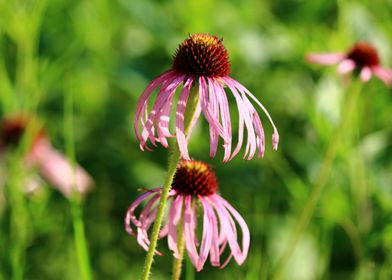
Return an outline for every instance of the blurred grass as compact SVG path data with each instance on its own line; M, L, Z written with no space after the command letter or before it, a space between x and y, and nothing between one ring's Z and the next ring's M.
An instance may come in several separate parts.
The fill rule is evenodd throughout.
M239 157L227 164L221 164L222 152L213 161L208 158L208 131L205 121L193 134L190 151L194 158L207 161L215 167L220 183L220 193L244 216L250 227L252 239L250 254L245 264L239 268L233 261L223 271L207 265L202 272L194 275L196 279L267 279L273 265L282 251L306 199L332 133L341 115L344 84L333 68L305 65L303 55L311 50L320 52L346 50L356 39L368 40L376 45L385 65L392 66L392 5L391 1L287 1L162 1L86 1L0 0L0 112L1 116L23 111L37 115L44 123L55 147L65 151L65 136L63 132L63 99L70 85L74 92L75 143L77 159L95 179L96 187L84 202L84 216L93 272L95 279L137 279L141 272L145 253L123 229L123 218L128 205L138 196L137 188L161 186L168 152L161 147L152 153L139 151L131 126L137 99L149 81L170 67L171 57L176 47L189 33L204 32L222 36L231 56L232 76L252 91L269 110L279 128L281 141L278 153L272 151L269 136L265 158L261 160L244 161ZM363 90L358 108L358 130L345 139L312 222L286 266L285 279L392 279L392 156L391 90L374 78ZM68 201L53 189L46 187L25 200L29 219L24 226L27 233L24 279L79 279L79 274L72 236L72 222ZM0 174L6 182L0 190L0 274L3 279L11 279L10 246L10 217L13 206L6 196L11 178L5 175L6 163L1 162ZM169 279L171 257L157 258L153 269L154 279ZM158 246L170 257L165 241ZM267 135L271 132L270 126L266 125Z

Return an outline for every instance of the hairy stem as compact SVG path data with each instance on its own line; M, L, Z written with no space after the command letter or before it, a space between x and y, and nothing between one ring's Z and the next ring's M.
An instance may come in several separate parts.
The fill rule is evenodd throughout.
M173 180L177 166L181 156L179 148L176 142L172 147L171 155L169 159L168 169L162 190L161 198L160 199L157 213L153 227L150 239L150 244L149 249L146 256L144 267L142 275L142 279L145 280L149 279L151 272L151 267L153 262L155 250L156 250L158 237L162 223L164 212L168 196ZM187 135L199 100L199 93L198 95L199 87L197 83L191 89L189 95L187 106L184 118L184 123L185 135Z
M332 165L338 151L339 146L346 127L350 120L357 102L357 98L361 90L362 84L360 81L354 81L348 91L348 94L343 111L343 115L340 123L333 134L325 155L324 159L315 179L314 186L307 201L289 240L288 245L277 263L276 268L273 272L273 279L278 279L281 275L285 265L292 254L300 238L306 229L314 212L316 206L321 193L328 180Z

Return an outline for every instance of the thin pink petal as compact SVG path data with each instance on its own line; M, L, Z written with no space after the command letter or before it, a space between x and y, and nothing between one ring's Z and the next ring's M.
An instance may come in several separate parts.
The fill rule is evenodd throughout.
M250 143L255 143L255 134L253 126L252 121L251 111L255 109L253 107L250 102L244 103L247 99L245 95L239 93L230 79L222 78L223 82L227 85L233 94L236 100L237 105L239 114L239 122L238 139L238 143L230 158L231 159L236 155L237 155L240 150L242 145L243 139L244 122L245 122L247 129L248 140L247 141L247 148L252 144ZM244 156L244 158L246 157L247 151Z
M202 240L200 250L200 254L198 262L197 267L196 266L197 271L201 271L208 256L209 251L210 251L212 240L212 232L213 228L212 217L213 213L211 213L212 210L210 205L205 201L204 197L200 196L198 196L202 204L204 212L203 219L203 229Z
M257 140L258 152L258 158L262 157L264 156L265 146L265 141L264 130L260 119L256 111L254 111L253 116L253 121L257 137L256 140Z
M177 226L180 220L182 211L183 200L183 196L179 195L178 195L172 204L170 210L168 221L169 226L168 235L168 245L170 250L172 250L174 257L178 259L180 258L177 242Z
M204 77L199 77L199 88L200 102L202 111L206 118L209 123L209 125L213 127L224 140L228 140L228 136L225 133L222 126L219 122L219 120L215 119L211 112L209 101L207 94L208 92L208 88Z
M185 160L190 160L190 159L187 146L187 140L185 136L184 121L185 113L190 90L193 80L193 78L189 78L185 83L183 88L180 94L179 100L177 105L176 114L176 133L178 145L181 153L182 158L187 159Z
M213 201L222 225L226 230L226 235L233 255L237 263L240 265L244 262L247 256L249 248L250 242L250 235L249 230L244 220L234 208L221 197L217 195L210 196ZM242 251L240 248L236 240L237 236L236 232L235 225L229 213L230 212L240 225L242 232Z
M279 134L276 132L274 132L272 136L272 140L273 148L275 151L278 149L279 139Z
M162 188L156 188L145 193L138 197L131 205L127 211L126 216L124 221L125 225L125 229L129 235L136 235L134 231L132 229L130 225L131 221L136 227L141 226L141 224L138 219L134 216L134 212L135 210L141 203L143 201L156 192L160 192Z
M225 162L229 161L230 157L231 150L232 138L231 121L228 101L227 98L226 93L221 85L218 80L215 80L210 78L209 81L214 85L220 109L223 128L228 136L228 140L224 142L224 157L223 161Z
M140 143L141 139L141 136L139 132L139 122L143 122L143 114L147 114L147 106L149 98L153 91L160 85L166 81L174 79L174 77L178 75L173 72L174 71L170 71L165 73L164 73L153 80L146 88L140 97L137 104L134 123L134 130L137 138Z
M270 122L272 126L274 131L273 133L274 135L278 135L278 131L272 119L272 118L267 110L257 98L247 89L241 84L235 80L230 78L231 77L226 77L226 84L229 79L233 85L237 88L238 88L240 92L244 93L252 99L263 111L267 117ZM273 143L273 147L277 147L277 143ZM277 138L279 141L279 137L275 137L275 141Z
M220 199L224 207L226 207L236 220L239 224L242 231L242 253L239 257L238 255L237 263L241 265L245 260L247 256L249 250L250 242L250 234L249 229L245 221L242 217L226 200L222 198L217 195L215 195L215 199Z
M221 228L220 232L219 241L222 245L220 250L220 254L222 254L229 240L229 245L231 250L233 251L233 247L238 252L240 252L240 248L234 239L232 238L236 239L235 225L233 225L234 221L231 218L227 210L218 202L216 200L214 196L210 196L211 201L212 201L218 215L220 223L220 228ZM221 268L225 267L233 255L231 251L228 257L221 267Z
M376 66L372 68L374 74L380 79L388 86L391 86L392 84L392 69L389 69L378 66Z
M213 119L219 123L219 111L217 95L215 92L215 88L211 82L209 84L208 82L209 102L209 106ZM219 137L218 133L214 127L210 125L210 157L212 158L216 155L218 144L218 137Z
M354 70L356 66L355 62L353 60L349 59L345 59L339 63L338 66L338 70L337 68L338 73L343 74L345 74Z
M162 107L169 102L174 94L176 89L179 85L184 79L184 75L180 75L182 76L178 76L168 84L166 83L162 86L158 94L152 109L144 126L142 131L140 145L143 148L146 144L147 139L150 139L151 143L155 146L155 138L153 128L154 130L154 124L156 121L157 116Z
M187 195L185 198L184 222L183 227L184 225L184 234L185 244L188 254L189 257L194 266L197 267L199 259L199 256L196 249L195 238L195 218L196 220L195 213L191 206L191 201L192 199L190 195Z
M372 75L372 72L370 67L363 67L360 73L360 77L361 81L366 82L367 82L371 79Z
M323 53L319 54L312 53L305 55L305 60L312 63L322 64L327 65L336 64L338 63L345 58L346 55L343 53Z
M210 215L212 230L212 237L210 253L210 261L213 267L214 266L220 266L220 256L221 254L219 248L219 234L218 223L217 218L213 209L214 208L210 206L211 210L210 211Z
M168 146L167 137L173 137L169 130L170 112L171 114L172 105L174 96L174 92L172 92L172 93L163 106L160 110L156 117L157 127L157 132L159 141L166 149Z

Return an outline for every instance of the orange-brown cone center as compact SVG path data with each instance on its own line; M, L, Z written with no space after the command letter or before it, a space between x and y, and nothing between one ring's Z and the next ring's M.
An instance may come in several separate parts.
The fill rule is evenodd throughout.
M191 36L179 45L173 57L173 63L172 68L177 71L184 74L208 77L222 77L230 74L230 66L228 53L222 43L222 40L215 36L204 34L196 34Z
M378 54L376 50L373 46L368 43L364 42L359 42L354 45L354 46L350 51L346 57L354 61L356 65L360 68L367 66L369 67L372 66L379 65L379 58Z
M218 185L216 177L214 172L211 167L207 164L201 161L182 161L178 164L177 168L172 185L172 188L182 195L198 195L207 196L216 193L218 189Z

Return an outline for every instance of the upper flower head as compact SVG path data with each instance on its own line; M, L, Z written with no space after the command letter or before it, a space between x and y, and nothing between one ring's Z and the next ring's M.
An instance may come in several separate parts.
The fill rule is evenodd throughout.
M241 265L245 261L249 249L250 239L249 230L244 220L240 215L229 203L216 193L218 189L216 177L211 167L202 161L181 161L178 166L169 196L170 209L166 218L166 223L160 233L160 238L168 236L168 246L173 252L174 257L180 258L177 241L177 233L179 229L183 230L187 252L192 262L198 271L202 269L209 254L211 265L224 267L233 256L237 263ZM125 220L125 228L128 233L137 237L138 243L147 251L150 242L147 233L157 214L157 202L161 195L161 188L156 188L143 194L133 202L127 212ZM197 236L198 214L200 208L203 212L203 223L201 242ZM220 258L228 243L231 252L226 261L221 265ZM242 250L237 241L237 232L235 221L239 224L242 232ZM135 215L135 210L144 200L149 200L137 219ZM132 228L131 224L136 227L136 231Z
M57 188L66 196L71 196L73 189L80 193L85 193L92 187L92 179L82 167L76 166L75 172L71 164L65 156L53 148L44 131L43 127L38 125L36 119L30 117L25 115L17 115L15 116L3 118L0 122L0 155L5 153L7 150L17 146L26 133L28 125L35 125L36 130L32 132L31 145L28 150L25 159L26 167L31 166L37 167L40 175Z
M184 74L208 77L222 77L230 75L230 69L229 56L227 51L223 45L222 40L215 36L203 34L195 34L184 41L177 49L174 55L172 68L177 71Z
M344 53L308 54L306 57L307 61L322 64L338 64L338 73L344 74L355 70L359 73L361 81L366 82L374 75L383 81L387 85L392 85L392 70L381 66L379 56L376 49L370 44L366 42L357 42L348 52Z
M251 159L258 149L258 157L263 157L265 148L265 142L264 131L261 120L256 110L248 98L254 101L266 115L273 127L272 146L276 150L278 146L279 136L276 128L270 116L265 108L249 90L235 80L229 77L230 67L227 51L222 44L222 40L212 35L200 34L195 34L186 39L177 49L173 58L172 69L159 76L150 83L144 91L138 102L135 116L134 129L142 150L146 149L148 139L154 146L159 141L164 147L168 146L167 137L176 137L182 158L190 160L188 152L187 143L193 129L202 111L210 126L210 156L215 157L220 136L223 140L224 154L224 161L230 160L240 151L244 138L244 128L247 128L247 143L244 158ZM230 111L225 86L229 89L236 101L239 114L238 144L232 152L232 132ZM176 89L183 84L176 106L175 135L170 132L170 118ZM190 125L186 128L184 123L186 112L195 105L194 113L191 117ZM151 110L148 109L149 98L156 88L160 88ZM191 89L196 89L196 96L191 96Z

